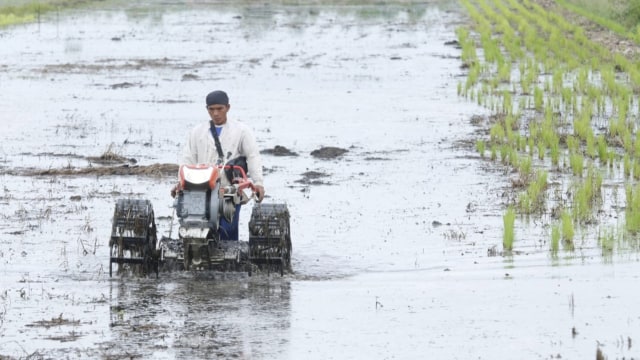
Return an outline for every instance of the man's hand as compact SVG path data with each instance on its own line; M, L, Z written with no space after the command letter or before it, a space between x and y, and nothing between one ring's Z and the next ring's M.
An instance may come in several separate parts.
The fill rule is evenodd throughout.
M174 198L175 198L179 189L179 184L176 184L171 190L171 197Z
M256 185L254 186L255 190L256 202L260 202L264 199L265 193L265 191L264 186L260 185Z

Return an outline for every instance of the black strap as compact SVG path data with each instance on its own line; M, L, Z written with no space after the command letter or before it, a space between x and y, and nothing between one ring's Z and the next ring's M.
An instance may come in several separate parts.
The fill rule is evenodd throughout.
M219 138L218 134L213 121L209 121L211 125L210 130L214 138L215 143L219 158L219 163L225 162L224 161L224 156Z

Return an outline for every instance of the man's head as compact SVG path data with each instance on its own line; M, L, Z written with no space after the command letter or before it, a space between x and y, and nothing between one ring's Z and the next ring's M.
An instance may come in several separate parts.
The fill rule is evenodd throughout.
M227 95L224 91L217 90L208 94L206 98L206 106L210 117L214 124L219 126L225 124L227 120L227 113L230 108L229 99Z

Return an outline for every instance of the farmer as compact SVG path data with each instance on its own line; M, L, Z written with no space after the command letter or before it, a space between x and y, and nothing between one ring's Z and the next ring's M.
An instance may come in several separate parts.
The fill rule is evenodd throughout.
M246 125L241 122L227 118L227 114L230 109L229 97L224 91L216 90L206 95L206 107L211 120L201 124L192 129L187 138L180 163L182 165L209 164L224 164L231 160L242 156L246 157L247 169L255 187L256 202L261 202L265 194L261 158L252 130ZM238 224L240 205L237 205L233 220L230 224L222 216L220 227L221 239L232 240L238 240Z

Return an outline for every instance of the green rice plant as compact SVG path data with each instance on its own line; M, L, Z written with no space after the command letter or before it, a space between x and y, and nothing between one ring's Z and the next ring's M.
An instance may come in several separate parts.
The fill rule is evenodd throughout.
M609 120L609 133L612 138L619 137L623 136L623 135L626 131L626 119L623 119L619 117L611 117Z
M629 155L627 154L625 154L623 158L623 170L625 178L629 178L631 175L632 167L631 163L631 159Z
M559 138L555 143L551 144L550 149L550 154L552 165L557 167L559 164L560 151Z
M640 180L640 160L638 160L636 159L633 163L633 179L636 180Z
M518 195L518 207L521 213L528 214L533 213L533 201L529 195L528 192L523 192Z
M478 105L481 106L485 107L487 102L487 97L478 90L476 94L476 100Z
M553 72L552 77L552 91L554 94L558 94L562 92L564 84L563 80L563 76L564 72L563 71L560 67L556 67Z
M574 125L574 133L577 137L579 139L583 141L587 140L589 136L593 136L593 130L591 126L590 120L591 120L592 113L591 109L587 106L583 106L582 110L578 116L574 120L573 127Z
M469 91L472 87L476 85L480 77L481 71L481 67L479 63L480 62L474 62L469 65L469 68L465 85L465 91Z
M520 159L518 166L518 171L520 175L521 179L528 179L531 177L532 173L532 161L531 157L526 156L522 156Z
M580 68L578 72L576 77L576 81L574 83L574 90L580 93L586 93L587 85L588 87L588 82L589 74L588 69L584 68Z
M616 95L617 93L618 85L616 81L615 76L614 68L609 65L605 65L607 66L602 66L600 70L601 80L604 86L605 93L612 95Z
M502 97L503 101L502 106L502 113L505 114L513 114L513 102L511 93L506 90L502 92Z
M541 141L537 143L538 157L539 160L544 160L546 149L544 144L545 143Z
M518 204L521 211L526 214L539 213L543 213L545 210L545 191L548 185L547 183L548 173L545 171L537 171L535 180L530 182L529 183L525 192L520 195Z
M497 76L498 81L501 82L509 82L511 78L511 62L509 61L503 61L498 63Z
M512 147L508 147L508 153L507 164L514 168L518 168L521 161L520 162L520 157L518 153L517 149L516 149Z
M603 257L610 257L613 253L616 241L614 231L610 229L609 231L599 231L598 238L598 243L600 246L602 253Z
M476 47L473 41L470 37L470 33L469 30L463 27L459 27L455 30L461 49L461 60L468 65L477 61Z
M591 132L591 127L589 127L590 131L586 139L586 147L585 151L587 156L592 159L596 158L598 154L598 150L596 144L596 139L592 131Z
M501 122L497 122L491 127L490 132L490 141L494 143L503 143L506 137L506 132L504 127L502 123Z
M570 166L572 170L573 175L576 176L582 176L583 171L584 167L584 161L583 156L575 152L570 154L569 158L570 162Z
M513 245L515 237L514 225L515 223L515 214L516 216L515 210L510 206L503 217L504 230L503 237L503 249L506 251L513 251Z
M573 217L577 222L588 222L592 219L594 208L599 202L601 198L601 188L603 180L600 172L592 166L590 166L583 181L575 184L574 186L572 203Z
M485 154L486 145L484 141L485 140L480 139L476 141L476 148L482 158L484 158Z
M502 164L507 164L507 161L509 156L510 148L508 145L504 144L500 145L500 159Z
M527 138L524 136L518 134L518 147L517 145L518 150L522 152L526 151L527 147Z
M634 141L634 146L633 155L636 157L640 157L640 140L637 139L637 136Z
M563 210L561 215L562 237L563 242L563 246L566 250L573 251L574 249L574 228L571 215L567 210Z
M575 192L573 197L572 216L577 222L588 221L590 213L590 209L588 197L588 189L583 186L578 186Z
M629 233L636 234L640 231L640 185L635 185L635 189L632 185L627 185L625 189L626 198L625 217L625 228Z
M555 144L559 144L559 138L556 132L555 126L553 121L549 121L545 120L542 124L541 129L541 137L548 148Z
M615 151L611 150L610 150L608 154L608 164L610 168L613 168L616 158L616 154Z
M605 164L607 163L609 158L608 155L608 149L606 139L604 135L600 134L597 139L597 145L598 157L600 160L601 164Z
M543 111L544 99L543 94L544 96L543 90L538 87L534 87L534 106L535 110L542 112Z
M572 89L568 87L563 87L560 92L561 92L561 96L563 105L563 110L564 108L565 112L570 112L574 105L574 98L575 100L574 94Z
M596 112L598 116L605 116L606 112L606 99L604 95L600 94L598 94L595 99L596 105Z
M557 256L558 251L561 237L561 230L559 226L554 224L551 228L551 250L552 256Z
M522 97L520 97L518 103L518 112L521 112L529 107L528 102L528 98Z
M578 152L580 147L580 143L578 139L576 137L572 136L567 136L566 140L567 148L570 152Z
M622 137L623 147L626 153L628 153L633 154L634 144L633 138L634 138L633 134L629 130L625 128L625 131Z

